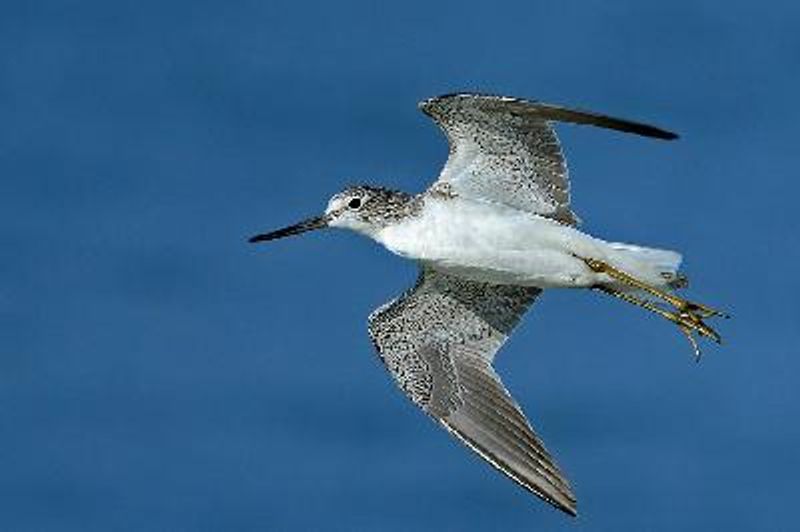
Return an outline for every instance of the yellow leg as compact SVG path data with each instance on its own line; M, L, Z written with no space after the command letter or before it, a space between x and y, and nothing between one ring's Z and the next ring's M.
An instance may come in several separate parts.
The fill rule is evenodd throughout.
M703 319L711 317L728 317L727 315L704 305L685 300L672 294L653 287L597 259L582 259L595 272L605 274L621 283L640 290L664 301L676 309L675 313L663 308L650 300L637 298L629 293L606 286L599 286L595 288L606 293L652 312L676 324L684 334L690 342L698 360L701 354L693 334L695 332L716 342L721 344L721 337L715 330L704 323Z
M600 260L589 258L582 258L589 268L598 273L603 273L620 282L627 285L641 290L667 302L678 310L683 312L687 312L703 318L718 317L728 318L729 316L724 313L699 303L689 301L654 287L637 279L622 271L615 268Z

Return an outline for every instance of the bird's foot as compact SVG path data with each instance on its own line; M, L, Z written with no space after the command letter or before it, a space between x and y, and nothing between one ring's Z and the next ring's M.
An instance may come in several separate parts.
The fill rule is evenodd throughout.
M702 318L716 316L717 314L706 316L692 311L684 310L679 312L669 313L672 321L677 324L692 346L695 356L695 360L699 362L702 354L694 336L695 331L700 336L708 338L721 345L721 337L718 332L704 322Z
M679 310L687 312L703 318L720 317L718 318L729 319L730 315L702 304L678 298L680 303L676 308Z
M659 289L641 281L615 268L600 260L583 258L588 267L598 273L606 274L620 283L642 291L655 297L674 308L674 311L666 309L653 301L636 297L629 293L605 286L599 287L602 291L653 312L676 324L688 339L694 351L696 360L700 359L701 353L693 333L710 339L721 344L721 335L702 320L715 317L729 318L728 315L705 305L687 300Z

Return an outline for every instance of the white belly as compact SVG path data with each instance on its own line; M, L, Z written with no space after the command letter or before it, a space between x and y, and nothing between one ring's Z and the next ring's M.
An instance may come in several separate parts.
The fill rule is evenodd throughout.
M653 260L642 261L624 245L608 243L546 218L500 205L457 198L442 200L428 197L421 215L383 229L373 236L393 253L428 264L437 269L476 281L542 287L586 287L612 282L607 276L595 274L578 256L603 260L652 284L660 285L665 282ZM669 252L659 252L676 259L673 270L680 261L680 255Z

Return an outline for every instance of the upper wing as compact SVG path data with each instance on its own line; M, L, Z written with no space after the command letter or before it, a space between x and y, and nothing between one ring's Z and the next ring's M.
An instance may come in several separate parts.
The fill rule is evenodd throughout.
M572 225L578 221L570 208L569 184L566 164L557 138L550 123L556 121L586 124L662 139L675 139L678 135L652 126L593 113L574 110L542 103L506 97L471 94L453 94L423 101L419 105L420 109L434 120L447 136L450 146L450 156L437 181L448 183L456 193L500 203L553 218Z
M528 422L520 408L504 387L491 365L494 356L540 291L536 288L492 285L468 281L430 270L424 269L414 287L399 298L376 310L369 317L369 332L383 361L398 384L411 400L479 455L523 487L570 514L575 514L575 499L568 484Z

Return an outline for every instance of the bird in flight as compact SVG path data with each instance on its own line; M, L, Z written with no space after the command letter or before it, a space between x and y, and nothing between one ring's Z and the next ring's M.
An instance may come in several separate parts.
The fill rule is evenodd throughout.
M590 125L667 141L678 135L649 125L524 99L476 94L451 94L422 101L418 107L440 127L449 141L449 157L437 180L425 192L415 195L373 186L352 186L331 197L323 214L284 228L252 237L250 242L263 242L326 227L350 229L378 242L394 253L419 263L419 275L414 287L376 310L368 318L368 331L385 367L408 398L464 444L519 485L571 515L576 515L576 499L566 479L491 365L495 355L544 288L580 288L598 291L638 306L674 323L690 342L696 357L701 356L696 337L704 337L720 343L720 335L704 321L724 313L677 296L675 290L688 284L678 269L682 256L676 252L602 240L581 232L570 202L567 166L552 124L558 122Z

